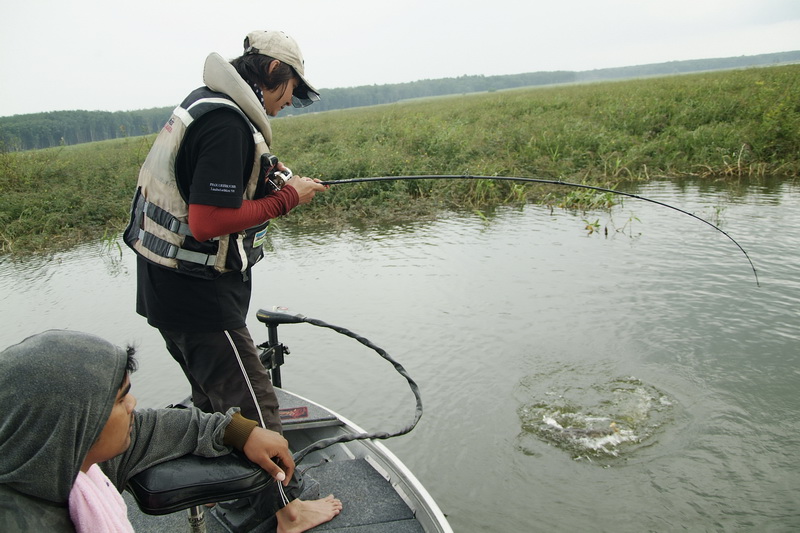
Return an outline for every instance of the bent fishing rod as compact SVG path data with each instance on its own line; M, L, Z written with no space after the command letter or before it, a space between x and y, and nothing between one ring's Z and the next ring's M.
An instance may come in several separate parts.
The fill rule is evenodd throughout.
M539 178L499 176L455 175L412 175L410 176L391 176L356 178L349 179L320 181L324 185L333 185L385 181L408 180L452 179L510 181L542 184L580 188L619 195L645 201L671 209L694 218L708 225L721 233L737 246L747 259L754 274L757 286L760 286L757 272L753 263L745 249L732 237L726 232L714 224L692 213L666 203L630 193L596 186Z

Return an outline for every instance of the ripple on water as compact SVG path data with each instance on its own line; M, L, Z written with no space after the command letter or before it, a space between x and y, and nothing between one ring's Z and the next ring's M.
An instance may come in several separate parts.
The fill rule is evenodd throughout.
M617 377L605 376L596 369L582 368L571 365L542 374L527 376L520 382L519 389L523 402L517 410L522 430L518 438L519 450L527 454L536 454L540 444L551 445L569 454L574 459L605 465L613 465L616 461L627 460L639 449L653 445L658 434L672 418L675 401L663 392L633 376Z

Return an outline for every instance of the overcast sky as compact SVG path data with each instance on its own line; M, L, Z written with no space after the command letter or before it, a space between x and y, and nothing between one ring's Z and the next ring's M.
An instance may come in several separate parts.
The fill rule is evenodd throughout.
M124 3L106 0L0 0L0 116L46 111L79 109L117 111L176 105L191 90L202 84L202 65L209 52L217 52L229 60L241 54L244 35L254 29L281 29L295 37L304 52L307 77L318 89L392 83L466 75L493 75L555 70L586 70L678 60L736 56L800 50L800 0L565 0L544 2L536 0L408 0L404 1L354 0L257 1L247 0L137 0Z

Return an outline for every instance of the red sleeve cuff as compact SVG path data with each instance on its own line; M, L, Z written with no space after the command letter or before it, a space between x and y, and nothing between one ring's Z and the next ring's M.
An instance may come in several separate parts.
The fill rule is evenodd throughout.
M219 207L201 204L189 204L189 227L195 239L199 241L205 241L215 237L238 232L286 214L299 203L299 197L297 191L292 187L285 187L279 191L258 200L244 200L240 208Z

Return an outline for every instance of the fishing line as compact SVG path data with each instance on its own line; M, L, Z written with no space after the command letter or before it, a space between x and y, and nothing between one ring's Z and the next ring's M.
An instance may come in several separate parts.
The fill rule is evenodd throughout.
M332 185L383 181L406 180L450 179L485 180L510 181L536 183L552 185L574 187L615 194L645 201L671 209L694 218L710 226L724 235L737 246L747 259L754 274L757 286L760 286L756 269L750 257L743 247L732 237L726 232L714 224L692 213L666 203L630 193L590 185L538 178L499 176L451 175L415 175L413 176L392 176L357 178L337 180L320 181L324 185Z

